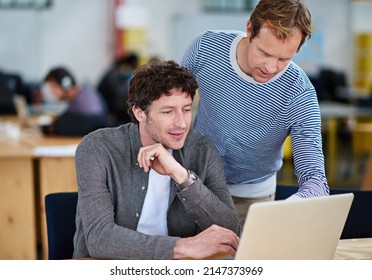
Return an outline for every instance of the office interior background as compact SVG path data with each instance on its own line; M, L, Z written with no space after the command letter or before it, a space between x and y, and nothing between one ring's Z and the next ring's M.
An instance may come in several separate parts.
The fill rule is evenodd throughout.
M95 86L116 58L127 52L137 52L142 64L155 57L179 61L184 50L193 37L208 29L236 29L244 31L252 8L258 0L159 0L155 1L147 0L0 0L0 73L18 74L32 90L37 90L48 70L57 65L67 66L73 73L79 83L85 83ZM372 48L372 1L332 0L304 0L313 15L313 35L294 59L307 73L316 86L322 113L323 148L325 156L326 173L331 187L360 189L372 171L372 161L370 156L372 149ZM13 173L11 180L0 177L2 204L0 214L5 226L1 226L0 259L36 259L35 243L42 244L43 254L38 246L37 258L46 258L46 242L43 200L45 192L59 190L75 190L73 158L57 160L46 158L31 159L32 167L36 163L35 181L28 169L24 179L8 168L7 150L1 159L2 174ZM278 176L278 184L297 184L292 162L290 146L287 141L284 151L284 165ZM350 108L354 112L360 105L363 109L363 116L348 115ZM10 191L13 181L20 185L24 180L26 188L17 187ZM61 174L57 174L61 167L66 171L61 181ZM22 193L26 189L29 193L18 196L12 193ZM21 205L13 203L14 196L17 201L22 201ZM368 189L372 188L370 175ZM36 191L30 188L37 184Z
M7 1L1 0L0 6L0 72L19 74L25 82L31 85L39 85L46 72L53 66L64 65L71 69L79 82L95 85L117 56L129 51L138 53L143 63L154 57L179 60L184 50L193 37L207 29L233 29L244 30L251 10L257 0L239 1L188 0L187 5L182 0L125 0L50 0L28 1ZM312 14L314 27L313 36L296 56L295 60L318 85L320 74L332 72L339 78L336 89L318 90L319 100L339 99L353 102L370 99L372 88L372 37L372 1L332 0L305 0ZM334 167L338 184L359 187L366 165L354 166L351 138L353 124L346 118L339 123L338 138L339 143L337 153L342 154ZM290 160L284 166L281 176L284 182L295 183ZM326 149L327 133L324 140Z

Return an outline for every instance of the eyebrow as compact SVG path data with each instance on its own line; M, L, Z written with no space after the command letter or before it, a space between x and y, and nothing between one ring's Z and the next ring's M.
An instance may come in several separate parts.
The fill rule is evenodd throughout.
M168 109L176 107L177 106L165 105L159 108L162 109ZM184 107L192 106L193 103L191 102L187 104L181 107L185 108Z

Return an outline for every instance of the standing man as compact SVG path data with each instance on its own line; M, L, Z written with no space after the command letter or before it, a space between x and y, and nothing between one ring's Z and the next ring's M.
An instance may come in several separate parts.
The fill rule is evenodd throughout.
M240 222L231 197L226 186L222 162L213 144L203 136L195 132L190 132L190 125L192 117L192 102L198 85L188 71L172 61L155 61L136 69L130 81L128 105L133 122L114 128L101 129L87 135L78 146L75 157L79 194L74 242L74 258L127 259L154 259L205 258L220 252L235 255L239 240Z
M191 72L198 82L200 99L195 125L195 129L206 136L214 142L223 160L228 186L243 223L249 206L252 202L274 200L276 185L276 175L282 166L283 155L282 148L287 135L291 136L295 170L298 179L299 191L291 198L301 198L328 195L329 189L325 175L322 147L320 111L315 90L304 71L291 60L311 34L311 14L300 0L261 0L254 9L246 27L246 32L234 31L207 31L196 38L188 48L181 62Z

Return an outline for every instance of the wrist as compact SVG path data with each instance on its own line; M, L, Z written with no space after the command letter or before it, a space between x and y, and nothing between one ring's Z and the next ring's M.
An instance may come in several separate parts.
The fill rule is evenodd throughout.
M181 190L185 190L195 183L197 179L197 177L195 173L193 171L189 170L187 171L188 175L187 179L180 183L178 183L178 185Z
M173 179L177 184L178 185L187 180L189 176L188 174L188 170L187 170L184 168L182 168L182 170L177 172L177 173L172 176Z

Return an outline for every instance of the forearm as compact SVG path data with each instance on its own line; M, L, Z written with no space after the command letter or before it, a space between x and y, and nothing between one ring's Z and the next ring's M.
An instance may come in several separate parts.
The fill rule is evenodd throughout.
M178 197L182 202L187 213L192 216L195 221L197 221L198 227L203 230L214 224L230 229L239 235L240 229L240 220L234 206L231 198L227 190L224 196L227 199L221 199L203 184L199 178L195 183L186 190L178 192Z
M165 259L171 259L172 257L174 248L179 237L161 236L152 236L143 234L137 231L115 225L113 228L111 226L106 229L97 227L97 233L86 235L87 247L91 256L91 257L99 259L152 259L156 260Z
M293 103L297 106L292 110L294 111L291 123L291 136L293 155L294 164L297 176L298 176L299 190L297 194L300 197L308 197L328 195L329 193L329 189L325 173L324 160L321 130L321 121L318 103L314 95L315 94L304 94L304 97ZM306 106L301 106L301 104L306 104Z

